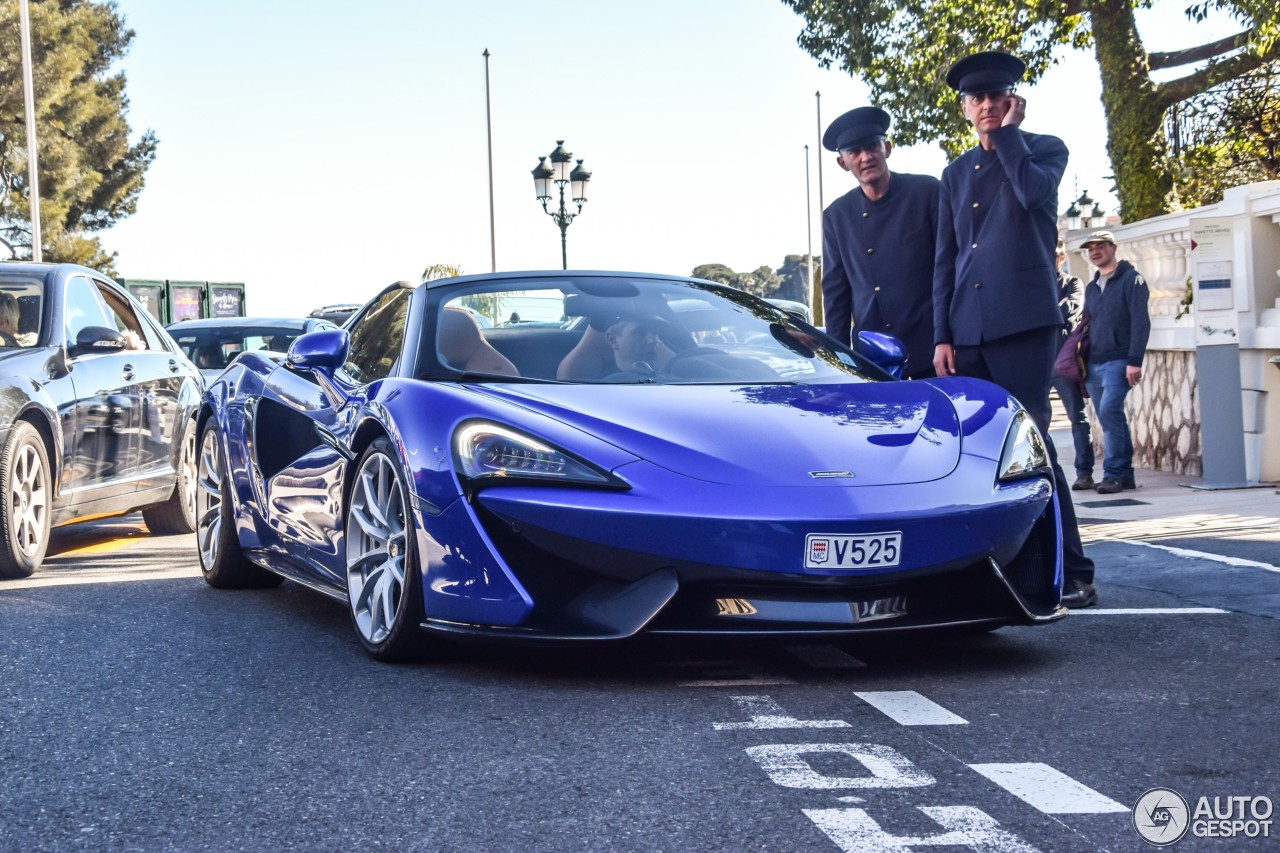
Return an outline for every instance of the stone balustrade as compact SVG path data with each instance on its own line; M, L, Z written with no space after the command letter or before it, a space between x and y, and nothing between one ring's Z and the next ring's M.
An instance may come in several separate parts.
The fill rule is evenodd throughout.
M1280 372L1269 361L1280 354L1280 181L1231 189L1219 204L1109 228L1116 235L1119 257L1130 260L1149 284L1152 328L1142 380L1126 400L1135 453L1134 465L1196 476L1202 469L1199 397L1197 390L1195 318L1187 302L1192 271L1191 220L1202 217L1236 217L1242 224L1237 230L1237 259L1235 275L1247 277L1247 285L1236 290L1251 297L1238 307L1243 412L1245 416L1246 460L1253 480L1280 481ZM1094 272L1077 248L1090 232L1081 229L1064 234L1071 272L1087 282ZM1094 432L1101 474L1101 431L1095 419Z

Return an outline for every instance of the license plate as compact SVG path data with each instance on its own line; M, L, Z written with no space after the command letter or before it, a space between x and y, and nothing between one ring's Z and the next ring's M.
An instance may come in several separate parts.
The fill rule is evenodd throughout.
M846 569L875 568L898 566L901 556L901 532L896 531L851 535L809 534L806 539L804 562L805 568Z

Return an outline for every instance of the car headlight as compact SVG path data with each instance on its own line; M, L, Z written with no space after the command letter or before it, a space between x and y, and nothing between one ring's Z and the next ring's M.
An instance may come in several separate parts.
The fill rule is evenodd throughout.
M460 426L454 434L455 465L460 476L469 481L488 481L491 485L504 481L531 481L617 488L630 488L621 479L569 453L515 429L485 421L471 421Z
M1020 410L1015 413L1006 437L999 465L998 481L1014 480L1046 473L1049 469L1049 456L1044 440L1028 413L1024 410Z

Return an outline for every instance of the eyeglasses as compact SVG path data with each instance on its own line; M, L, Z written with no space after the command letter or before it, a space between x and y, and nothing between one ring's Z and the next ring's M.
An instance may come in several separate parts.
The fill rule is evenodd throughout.
M962 99L967 103L973 105L980 104L985 101L998 102L1014 93L1012 88L1003 88L994 90L982 92L971 92L962 94Z

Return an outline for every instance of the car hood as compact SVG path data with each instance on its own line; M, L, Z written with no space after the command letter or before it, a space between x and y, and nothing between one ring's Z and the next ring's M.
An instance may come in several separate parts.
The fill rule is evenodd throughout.
M583 430L652 463L682 475L711 482L749 486L811 486L820 483L838 487L926 482L946 476L956 467L960 450L960 424L951 398L924 381L838 384L739 386L705 385L530 385L485 386L485 392Z

